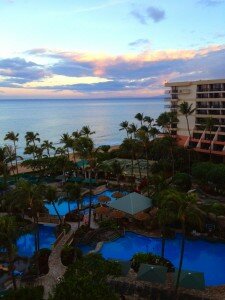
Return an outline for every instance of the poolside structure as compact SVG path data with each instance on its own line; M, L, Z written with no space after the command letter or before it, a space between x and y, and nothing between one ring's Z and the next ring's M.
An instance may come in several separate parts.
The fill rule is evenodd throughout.
M138 272L137 277L139 280L146 281L154 283L159 283L164 284L166 280L167 268L162 266L146 264L141 264Z
M142 195L135 192L133 192L108 204L108 206L119 211L121 211L125 213L133 216L140 212L142 212L152 207L153 206L152 201L151 199L147 197Z
M185 288L201 290L204 290L205 288L205 283L204 274L205 273L192 271L182 270L180 275L179 286ZM178 270L176 270L174 276L174 283L176 283L178 274Z

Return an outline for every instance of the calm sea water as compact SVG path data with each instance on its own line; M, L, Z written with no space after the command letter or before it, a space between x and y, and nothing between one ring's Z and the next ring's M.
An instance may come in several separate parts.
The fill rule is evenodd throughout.
M50 100L0 100L0 141L1 145L5 144L4 139L5 134L9 131L13 131L20 134L19 149L21 155L23 152L23 148L25 144L24 140L24 136L27 131L32 131L40 133L41 140L47 139L55 143L59 143L60 137L63 133L79 130L84 125L89 125L96 133L93 137L96 145L106 144L115 145L120 143L125 135L125 133L119 130L119 126L120 122L125 120L138 122L133 119L136 113L140 112L155 118L164 110L164 106L163 99L114 99L76 100L70 99L66 100L62 99Z

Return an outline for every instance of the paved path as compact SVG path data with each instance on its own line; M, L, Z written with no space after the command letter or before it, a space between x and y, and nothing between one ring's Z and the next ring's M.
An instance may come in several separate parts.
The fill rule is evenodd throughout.
M75 231L71 229L65 236L64 235L54 249L53 248L48 261L49 266L49 270L48 274L45 275L40 277L36 280L35 285L43 285L44 287L44 299L48 299L49 294L57 283L59 279L63 276L66 270L66 268L61 262L61 251L63 247Z
M66 268L61 262L61 251L63 247L67 242L69 239L77 229L78 227L78 223L70 223L71 227L71 229L67 234L63 236L55 248L53 248L48 261L49 266L49 270L48 274L45 275L38 278L35 283L36 286L41 285L44 287L44 299L48 299L49 295L52 291L55 286L58 282L60 278L62 278L66 270ZM93 228L97 228L97 224L95 223L93 219L93 215L92 214L91 223L91 227ZM81 225L83 224L82 222Z

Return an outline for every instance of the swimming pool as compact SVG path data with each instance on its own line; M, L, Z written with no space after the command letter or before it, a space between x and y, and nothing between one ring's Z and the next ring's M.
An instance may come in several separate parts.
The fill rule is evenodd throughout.
M61 216L64 216L69 211L68 208L68 203L65 199L65 201L59 201L61 202L60 204L58 203L56 204L56 208ZM112 194L116 191L109 190L107 190L99 194L95 195L92 196L92 204L97 204L98 202L98 198L100 195L104 195L109 197L113 199L111 200L115 200L116 199L112 197ZM52 204L47 204L46 202L45 206L48 210L50 215L56 215L56 213L54 207L53 208ZM84 207L89 205L89 196L87 195L88 196L84 196L82 204L83 206ZM77 208L77 204L74 200L74 202L71 202L70 205L71 210L73 210ZM84 212L87 213L88 213L88 211Z
M19 255L23 257L30 257L34 254L35 250L35 246L34 233L30 233L23 235L17 240L17 244L18 254ZM56 239L55 234L55 225L44 225L40 224L39 226L40 242L40 249L43 248L48 248L50 249L52 244L54 243Z
M184 259L182 268L187 270L204 272L206 285L213 286L225 284L225 243L214 243L201 240L186 240L185 247ZM105 242L100 251L105 259L130 260L135 253L140 252L150 252L159 255L161 254L161 238L155 238L147 237L130 232L126 232L125 236L111 242ZM175 239L170 239L166 240L165 251L165 257L171 261L178 268L180 253L181 235L177 234Z

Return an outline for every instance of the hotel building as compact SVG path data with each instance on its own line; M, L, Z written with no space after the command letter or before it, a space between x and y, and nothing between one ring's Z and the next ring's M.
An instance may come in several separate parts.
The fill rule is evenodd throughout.
M165 106L172 111L177 112L178 123L173 125L171 129L172 134L176 135L178 143L186 147L190 147L199 152L204 153L211 153L218 156L222 156L225 161L225 79L219 79L217 80L204 80L188 82L176 82L166 83L164 86L171 89L166 90L166 101L170 103ZM195 108L194 113L188 117L191 135L190 139L185 116L180 113L179 106L184 101L192 104L192 108ZM211 136L210 132L205 125L206 118L213 118L213 126L211 129Z

